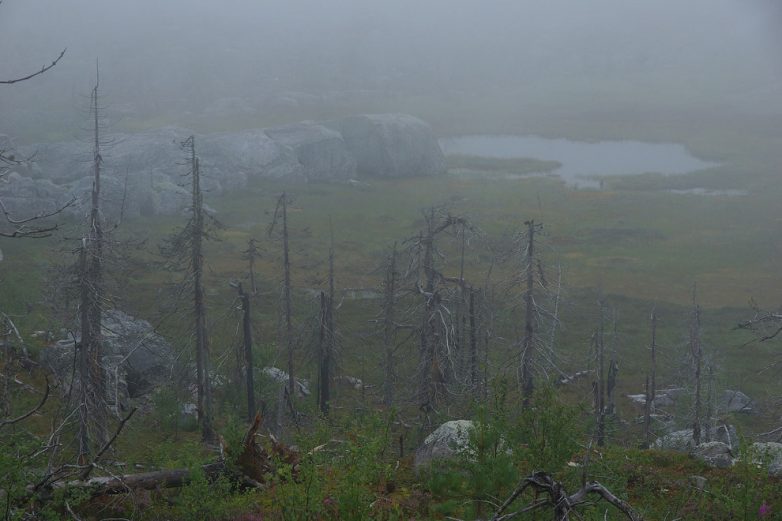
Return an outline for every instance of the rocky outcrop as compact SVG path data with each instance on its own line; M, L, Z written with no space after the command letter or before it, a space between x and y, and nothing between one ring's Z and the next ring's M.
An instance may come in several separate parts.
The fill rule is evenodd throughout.
M212 195L244 188L252 178L286 179L292 181L319 180L348 180L360 175L371 177L405 177L445 173L445 159L431 128L421 120L408 115L381 114L349 117L327 123L305 122L280 127L196 136L196 147L201 163L202 187ZM188 207L190 200L181 176L187 171L185 155L180 145L192 132L182 128L166 127L132 134L114 135L103 151L102 193L104 213L110 218L178 214ZM73 198L77 202L67 212L77 215L86 214L92 182L91 145L86 140L25 146L16 154L20 157L33 157L32 162L12 166L11 171L0 183L0 195L11 211L30 213L50 211ZM11 139L0 137L0 149L12 147Z
M422 120L406 114L376 114L349 117L328 123L331 127L339 130L348 149L356 159L358 175L370 177L407 177L437 175L445 172L447 167L444 155L430 126Z
M64 206L70 200L67 188L56 184L47 179L34 179L23 175L15 170L0 177L0 197L7 211L16 219L26 219L38 215L51 213Z
M136 398L147 395L158 386L170 381L170 376L175 358L174 352L168 342L156 332L149 322L136 318L118 310L104 311L102 318L103 354L102 364L107 375L107 389L111 396L106 398L110 403L119 406L129 398ZM41 354L41 363L52 371L57 379L64 384L63 389L69 388L72 384L78 386L78 381L70 382L73 373L75 346L81 341L77 335L75 338L64 339L43 350Z
M446 422L441 425L426 438L421 446L416 450L414 462L415 467L418 468L429 465L436 460L446 460L454 458L468 449L470 436L470 431L475 427L473 422L469 420L455 420Z
M292 151L301 167L303 175L309 180L320 180L349 179L356 176L356 161L348 150L341 134L334 130L323 125L311 122L303 122L297 124L267 129L265 134L282 146L288 147Z

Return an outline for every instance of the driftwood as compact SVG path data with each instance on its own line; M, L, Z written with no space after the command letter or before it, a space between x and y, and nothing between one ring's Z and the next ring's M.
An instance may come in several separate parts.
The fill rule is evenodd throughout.
M506 521L516 518L526 512L539 509L547 506L553 509L555 521L569 521L571 512L577 516L574 508L586 502L591 493L598 495L625 514L630 521L643 521L642 516L635 511L628 503L616 496L598 482L585 483L580 490L572 494L568 494L561 483L556 481L549 475L543 472L537 472L530 476L523 478L515 490L503 503L491 518L491 521ZM547 499L537 500L520 510L505 514L511 504L519 498L527 488L531 488L538 492L542 492L548 495Z

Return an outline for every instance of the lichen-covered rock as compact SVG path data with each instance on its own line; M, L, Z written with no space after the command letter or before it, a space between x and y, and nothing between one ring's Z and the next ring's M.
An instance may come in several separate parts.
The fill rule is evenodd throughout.
M772 442L756 442L751 445L748 452L753 463L767 467L769 475L773 477L782 477L782 443Z
M155 331L148 321L136 318L118 310L107 310L102 315L103 354L102 362L105 372L115 374L108 380L120 382L126 390L128 398L136 398L146 395L156 387L169 381L175 359L175 355L169 343ZM42 363L51 369L59 380L69 386L74 361L75 345L81 341L78 335L74 338L64 339L43 350L41 354Z
M339 130L348 149L356 159L358 175L370 177L407 177L437 175L446 172L447 167L444 155L430 126L422 120L406 114L373 114L348 117L327 123L333 128Z
M713 441L700 444L692 450L693 456L707 464L709 466L715 468L728 468L734 465L736 460L727 444L717 441Z
M266 129L265 134L277 143L288 148L292 151L302 168L302 174L309 180L320 180L349 179L356 176L356 161L347 148L342 136L339 132L320 124L312 122L303 122L296 124Z
M421 446L416 450L414 464L416 468L429 465L435 460L443 460L451 459L468 449L470 436L470 432L475 426L471 420L452 420L442 424L426 438Z

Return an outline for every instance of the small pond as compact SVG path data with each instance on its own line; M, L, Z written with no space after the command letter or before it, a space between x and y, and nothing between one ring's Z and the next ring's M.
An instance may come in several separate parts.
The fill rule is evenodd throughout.
M570 185L578 187L595 187L599 185L596 178L604 176L635 175L646 173L657 173L669 175L682 174L712 167L718 164L701 160L692 155L683 145L670 143L650 143L634 141L608 141L590 142L544 138L536 136L496 135L469 135L440 139L440 145L446 155L463 155L494 158L530 158L559 161L563 166L553 171Z

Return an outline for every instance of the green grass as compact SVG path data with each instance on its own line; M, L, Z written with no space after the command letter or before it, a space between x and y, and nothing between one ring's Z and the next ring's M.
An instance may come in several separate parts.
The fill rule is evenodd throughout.
M531 158L493 158L477 156L456 154L447 156L447 163L449 168L484 173L495 173L499 172L519 175L549 173L563 166L559 161L550 161Z

